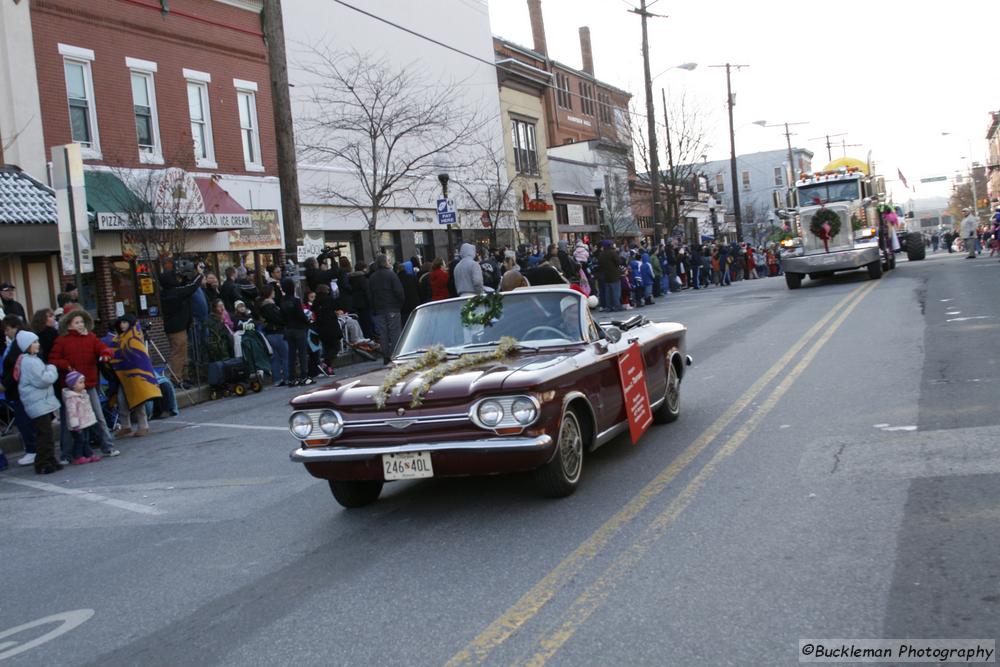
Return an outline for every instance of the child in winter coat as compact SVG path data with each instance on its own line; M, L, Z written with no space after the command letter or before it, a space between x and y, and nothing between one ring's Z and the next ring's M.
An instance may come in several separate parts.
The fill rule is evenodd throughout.
M70 371L66 376L66 386L62 391L63 402L65 406L66 416L73 441L72 463L76 465L99 461L102 457L95 455L89 444L95 437L94 428L97 423L97 417L92 407L87 393L85 376L77 371Z
M121 453L114 446L114 438L109 431L102 411L98 391L99 379L98 362L108 362L114 353L93 334L93 321L88 312L82 309L63 316L59 323L60 334L56 339L49 354L49 361L64 373L74 370L84 374L88 397L98 421L98 427L95 431L95 440L105 456L116 456ZM66 426L68 422L65 418L62 422L61 442L66 449L62 454L67 458L71 458L72 440Z
M653 285L655 278L654 270L648 253L643 253L641 257L640 272L641 273L642 295L643 299L641 303L645 305L653 305Z
M58 377L58 371L54 365L44 363L38 356L40 345L38 336L30 331L22 330L16 334L15 342L23 353L17 360L14 370L14 376L18 384L20 399L27 414L32 421L37 434L35 459L34 464L36 474L49 474L62 469L55 454L52 427L53 414L59 411L60 407L52 388Z

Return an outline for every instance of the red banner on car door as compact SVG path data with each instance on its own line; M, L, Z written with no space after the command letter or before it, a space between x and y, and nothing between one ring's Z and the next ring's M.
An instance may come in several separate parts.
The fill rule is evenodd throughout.
M628 419L631 438L634 445L652 422L652 416L643 360L639 343L633 343L623 352L619 356L618 361L625 408Z

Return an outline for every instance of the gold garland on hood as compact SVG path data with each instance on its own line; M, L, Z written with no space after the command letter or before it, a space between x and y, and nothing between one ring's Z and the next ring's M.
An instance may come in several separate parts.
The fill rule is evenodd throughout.
M448 356L443 346L434 346L410 363L395 368L388 374L374 396L374 402L379 409L383 409L393 388L408 376L425 369L429 369L422 377L420 382L411 392L410 408L415 408L421 405L425 396L437 381L481 363L491 361L500 361L512 355L517 349L517 340L512 337L500 337L495 351L463 355L445 363L441 363Z

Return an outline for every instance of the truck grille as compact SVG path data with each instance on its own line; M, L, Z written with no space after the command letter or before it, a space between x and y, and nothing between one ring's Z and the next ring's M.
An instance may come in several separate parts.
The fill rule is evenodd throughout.
M828 241L829 251L849 249L853 247L853 233L849 216L846 208L830 206L827 210L832 210L840 217L841 225L838 234ZM825 248L822 240L810 231L813 216L820 208L803 215L802 219L803 247L806 253L818 251L823 252Z

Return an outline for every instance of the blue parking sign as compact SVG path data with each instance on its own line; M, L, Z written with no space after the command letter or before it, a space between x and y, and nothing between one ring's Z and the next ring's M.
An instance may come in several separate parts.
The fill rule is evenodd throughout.
M457 219L454 200L447 198L439 198L436 203L437 207L437 215L438 223L444 225L457 223Z

